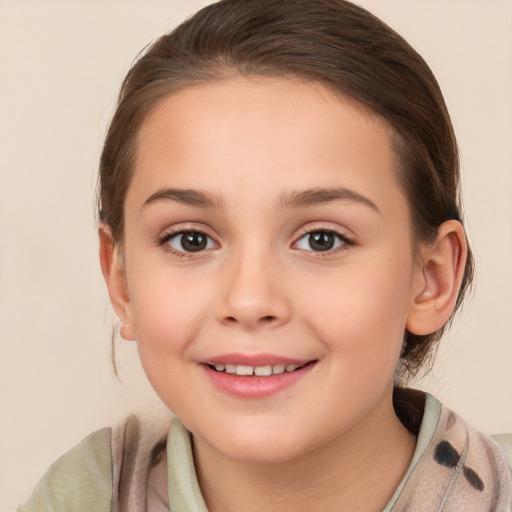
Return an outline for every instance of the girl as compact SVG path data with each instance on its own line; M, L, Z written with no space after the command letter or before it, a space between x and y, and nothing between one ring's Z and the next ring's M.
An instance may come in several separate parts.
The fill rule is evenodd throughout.
M146 426L133 416L117 427L94 433L57 462L42 479L24 510L120 510L223 511L282 510L419 511L426 510L505 511L511 509L510 436L494 440L477 432L432 397L402 386L425 364L471 283L472 257L462 225L456 140L439 87L423 59L398 35L364 9L342 0L225 0L208 7L150 46L127 74L105 142L100 167L99 204L100 262L113 306L121 322L121 337L137 342L141 362L154 389L176 417L170 426Z

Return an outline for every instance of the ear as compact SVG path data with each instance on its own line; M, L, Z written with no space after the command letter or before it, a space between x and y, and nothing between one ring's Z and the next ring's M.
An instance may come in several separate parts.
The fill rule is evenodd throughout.
M454 309L464 272L467 254L467 247L464 229L459 221L451 220L442 224L438 230L438 235L434 243L430 244L422 249L421 258L422 263L418 271L418 278L412 306L407 319L406 327L409 332L419 335L428 335L439 329L446 323Z
M101 268L109 293L111 302L114 309L122 324L120 332L123 338L131 341L135 341L131 310L131 306L126 277L126 274L122 260L114 244L110 228L104 224L101 224L98 230L99 238L99 253Z

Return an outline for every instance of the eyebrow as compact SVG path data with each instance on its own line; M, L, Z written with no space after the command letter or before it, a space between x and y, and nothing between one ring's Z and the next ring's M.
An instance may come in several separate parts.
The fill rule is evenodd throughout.
M190 206L210 208L217 208L223 205L220 197L214 195L200 190L190 189L182 189L166 188L157 191L153 194L144 202L143 207L147 206L154 203L164 201L175 201Z
M380 211L376 204L366 197L352 190L342 187L337 188L319 188L288 192L282 195L280 199L280 206L283 208L299 208L317 206L340 200L355 202L365 205L378 212ZM220 208L223 203L221 197L200 190L192 189L184 189L166 188L157 191L153 194L144 202L143 207L162 201L172 201L195 207L212 208Z
M379 213L380 211L376 204L368 198L352 190L342 187L338 188L318 188L299 191L288 192L281 197L280 205L284 208L297 208L315 206L321 205L335 201L341 200L359 203L367 206Z

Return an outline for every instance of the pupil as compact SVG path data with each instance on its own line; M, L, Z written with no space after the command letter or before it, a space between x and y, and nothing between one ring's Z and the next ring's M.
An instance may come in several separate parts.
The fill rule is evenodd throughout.
M312 249L316 251L326 251L332 249L335 241L333 233L323 232L314 232L309 235L309 242Z
M200 233L194 232L190 232L182 235L181 244L184 250L188 252L196 252L205 249L207 242L206 236Z

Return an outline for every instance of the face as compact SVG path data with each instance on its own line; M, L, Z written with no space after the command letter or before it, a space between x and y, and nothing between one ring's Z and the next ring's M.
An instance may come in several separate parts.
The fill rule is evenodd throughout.
M197 443L233 459L266 461L291 459L366 428L370 430L392 414L391 393L406 323L417 289L419 271L414 264L408 206L398 184L389 130L383 122L365 113L352 102L336 97L322 86L286 79L239 78L191 88L164 99L141 126L134 173L125 201L124 267L128 297L121 315L128 325L126 337L136 339L143 367L159 396L193 433Z

